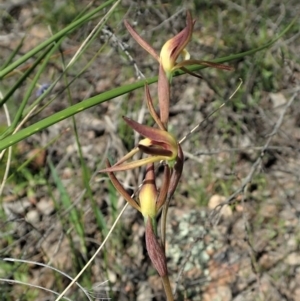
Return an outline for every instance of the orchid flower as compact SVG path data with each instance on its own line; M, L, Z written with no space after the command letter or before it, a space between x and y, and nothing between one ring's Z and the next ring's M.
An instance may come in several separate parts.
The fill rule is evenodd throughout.
M99 172L108 172L123 171L135 168L152 163L163 161L167 162L170 167L173 167L176 162L177 155L178 149L178 143L176 139L168 132L164 130L159 129L140 124L133 120L127 117L123 117L126 123L143 136L146 137L139 142L137 147L132 150L111 167L102 170ZM134 156L134 155L140 151L149 155L148 157L126 163L126 161Z
M99 172L119 171L123 171L135 168L152 163L163 161L165 161L171 168L176 164L178 152L178 143L174 136L164 129L166 128L158 116L154 108L148 85L145 85L145 92L148 109L151 115L159 128L155 128L140 124L133 120L124 116L123 118L126 123L145 138L140 141L138 145L111 167L102 170ZM149 155L148 157L126 163L126 161L133 157L133 156L140 151Z
M129 204L142 213L146 228L145 234L146 246L151 261L161 277L162 277L163 281L169 283L165 252L161 245L156 238L157 230L156 218L161 208L165 203L167 198L170 181L170 169L166 164L164 171L163 182L160 191L158 192L155 181L154 164L150 162L147 166L145 178L143 182L142 187L139 193L138 201L135 201L128 193L115 176L113 172L107 172L110 178L117 191L122 195ZM110 169L110 164L107 160L107 169Z
M192 17L189 11L187 11L186 26L183 30L164 44L159 55L157 53L152 46L151 46L137 33L127 21L125 21L125 25L127 29L134 39L150 54L159 62L166 75L170 82L171 81L173 72L179 69L181 69L186 72L195 76L199 77L199 75L191 72L184 67L191 65L201 65L227 70L232 70L232 67L207 61L190 59L190 55L186 48L187 44L190 42L195 22ZM182 57L182 61L178 62L177 61L180 55Z
M187 44L190 42L192 35L195 22L192 17L189 11L187 11L186 26L184 29L164 44L159 55L157 53L154 48L145 41L133 28L126 20L124 22L127 29L134 39L150 54L159 62L158 87L158 98L160 110L160 120L164 127L167 128L169 116L170 89L170 85L173 73L177 70L180 69L189 74L201 78L201 76L187 69L186 66L195 65L202 65L227 70L232 70L232 67L207 61L190 59L190 55L186 49ZM182 60L178 62L179 56L181 56Z
M153 162L147 166L145 178L141 189L139 193L139 201L141 210L140 210L143 215L146 219L148 218L155 219L159 211L165 202L166 200L169 185L170 181L170 169L166 164L164 169L163 182L159 194L156 187L154 167Z
M168 194L168 190L170 181L170 169L166 164L164 169L163 182L160 191L158 191L156 186L155 179L154 167L153 163L147 165L146 173L144 181L141 189L139 193L138 201L134 200L128 193L115 176L113 172L109 171L108 172L109 177L117 191L121 194L128 203L136 209L141 212L144 217L146 222L148 218L154 221L159 211L165 202ZM107 163L107 170L109 170L111 166L108 160Z

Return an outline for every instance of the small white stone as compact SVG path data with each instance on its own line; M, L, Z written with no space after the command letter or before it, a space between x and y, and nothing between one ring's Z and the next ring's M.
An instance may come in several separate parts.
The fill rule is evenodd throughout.
M292 252L294 253L289 254L285 260L286 263L293 266L298 265L300 264L300 253L296 252Z
M226 198L223 196L215 194L210 199L208 203L208 207L210 210L214 210L217 206L224 202L225 202ZM232 210L229 205L223 205L221 210L220 212L221 216L226 217L224 218L232 216Z
M26 215L26 221L31 224L35 224L39 222L39 214L37 210L30 210Z
M54 210L54 206L52 201L48 201L44 199L42 199L37 203L37 207L42 213L42 214L46 215L50 215Z

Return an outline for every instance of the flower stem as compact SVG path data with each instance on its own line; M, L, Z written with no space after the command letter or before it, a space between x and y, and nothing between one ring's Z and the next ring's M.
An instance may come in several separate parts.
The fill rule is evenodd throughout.
M163 284L167 299L167 301L174 301L173 295L169 279L168 275L165 275L167 276L162 277Z

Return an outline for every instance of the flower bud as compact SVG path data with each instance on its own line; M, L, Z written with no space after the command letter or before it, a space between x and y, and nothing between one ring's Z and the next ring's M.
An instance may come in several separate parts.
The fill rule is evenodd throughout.
M165 277L168 273L167 269L166 258L165 254L155 235L152 227L151 218L148 218L146 224L146 231L145 235L146 239L146 245L147 251L153 265L161 277Z

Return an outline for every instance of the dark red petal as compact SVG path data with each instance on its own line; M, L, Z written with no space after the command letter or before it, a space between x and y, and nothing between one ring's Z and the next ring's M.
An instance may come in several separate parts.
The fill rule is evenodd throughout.
M166 262L166 257L164 252L156 237L152 228L153 227L150 219L149 217L146 223L146 232L145 230L146 245L147 251L153 265L161 277L163 277L167 275L168 274Z

